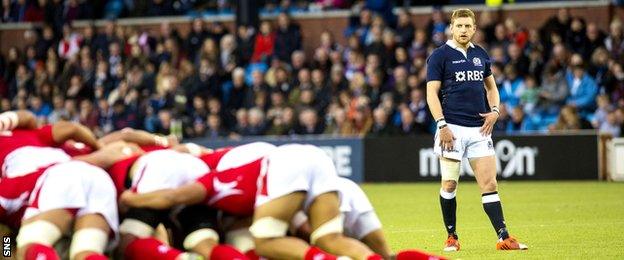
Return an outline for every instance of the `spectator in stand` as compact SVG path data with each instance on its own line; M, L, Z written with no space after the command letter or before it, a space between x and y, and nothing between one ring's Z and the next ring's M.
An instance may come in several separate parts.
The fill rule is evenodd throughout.
M260 33L256 35L254 43L253 53L251 57L251 62L266 62L274 52L275 40L276 35L273 31L272 24L268 21L263 21L260 26Z
M396 30L397 34L396 40L399 44L399 45L404 47L408 47L412 42L414 38L415 30L416 29L413 24L411 15L408 9L399 9L397 16L397 26Z
M247 123L246 127L242 128L241 135L246 136L253 136L264 135L266 130L266 126L264 122L265 120L265 113L260 109L255 107L248 110L247 115Z
M585 68L581 65L576 65L571 68L571 71L568 71L566 78L568 85L570 94L566 100L566 104L576 107L578 112L583 116L584 116L592 112L595 108L595 99L598 89L593 79L586 73Z
M312 108L307 107L301 110L298 117L298 124L295 129L295 133L301 135L315 135L322 134L324 130L324 126L321 120L318 119L317 111Z
M614 109L610 109L607 113L605 120L600 126L599 128L599 132L605 134L609 134L614 137L620 137L621 133L621 129L622 121L619 121L616 114L616 110Z
M578 17L573 17L571 21L570 28L565 36L565 41L567 45L568 49L575 53L579 53L585 57L587 57L592 53L589 53L589 41L587 37L586 32L585 22L582 18Z
M414 116L412 112L409 108L405 106L401 106L399 109L401 118L400 126L399 127L400 131L399 131L401 135L407 136L410 135L415 135L421 133L422 133L422 131L414 120Z
M29 101L30 111L37 117L39 121L45 123L47 118L51 112L51 110L50 106L44 103L43 102L39 96L32 96Z
M266 134L273 135L290 135L294 134L294 119L295 121L294 110L290 107L286 107L279 113L274 115L274 116L270 122L271 124Z
M556 115L560 107L564 104L569 92L566 80L565 81L564 73L559 67L553 64L549 64L546 68L539 94L540 99L538 103L539 110L546 115Z
M605 40L606 36L604 32L597 27L596 23L591 22L587 24L586 35L588 42L588 47L584 57L586 58L590 58L589 55L593 54L596 49L600 47L605 47Z
M373 123L373 119L371 114L370 109L367 104L361 104L356 106L354 110L353 115L351 119L351 124L352 128L350 132L346 133L347 135L364 136L369 132L372 127Z
M616 62L612 61L609 64L609 70L605 78L605 85L607 93L609 94L613 103L618 105L624 107L624 70L622 69L622 65Z
M347 135L351 130L351 123L347 120L346 111L342 108L338 106L333 107L335 108L329 110L327 117L328 117L328 123L323 134L335 136L340 136Z
M79 123L87 127L96 133L101 132L98 125L99 117L99 113L94 108L93 103L89 100L85 99L80 102Z
M415 88L410 90L409 102L407 102L407 106L414 116L414 122L425 132L429 132L428 130L429 126L432 122L423 90L419 88Z
M506 50L510 43L511 43L507 29L503 23L499 23L495 26L494 37L495 37L490 46L493 47L498 47L504 50Z
M226 99L226 108L231 111L233 110L235 111L243 107L246 102L247 93L249 89L245 82L245 73L243 68L236 68L232 73L232 77L231 86L229 90L229 95Z
M614 107L610 104L608 95L599 95L596 99L597 108L593 115L593 119L592 117L591 123L594 128L599 129L604 122L606 121L607 115L609 111L614 110Z
M591 77L594 78L599 89L599 92L603 93L607 91L606 88L606 78L608 73L609 67L609 59L608 52L604 47L600 47L595 49L591 57L588 69L588 72Z
M235 38L232 34L226 34L221 38L220 45L220 61L219 66L223 69L225 73L231 73L236 67L240 62L240 57L238 57L236 52L237 48Z
M524 111L521 107L514 107L512 111L510 118L507 124L506 133L511 134L521 132L527 132L537 130L529 117L527 117Z
M515 43L510 43L507 48L507 52L509 57L509 59L508 63L514 66L515 69L517 73L521 76L525 76L528 74L530 60L524 55L521 48L519 45Z
M510 43L517 44L520 49L524 49L526 43L528 38L528 32L523 28L518 27L515 21L511 18L507 18L504 22L504 25L506 29Z
M611 56L618 60L622 60L624 52L624 33L621 20L615 18L610 24L610 32L609 36L605 40L605 45Z
M552 41L554 34L560 39L564 38L570 28L571 18L570 11L566 8L560 8L555 16L548 19L540 29L540 38L544 40L545 51L550 51L556 43ZM550 56L548 52L546 56Z
M209 114L207 118L207 128L204 134L202 135L211 139L222 138L227 137L229 134L224 128L222 125L221 118L217 115L213 114Z
M531 76L525 77L525 87L521 94L520 99L520 105L522 106L523 112L527 114L532 115L537 105L539 98L539 91L536 80Z
M301 42L302 40L301 34L299 26L291 22L290 18L285 12L281 12L277 18L277 30L275 36L275 41L274 45L275 55L282 61L290 62L291 54L296 50L301 50L302 48Z
M196 57L196 52L204 42L204 41L208 36L208 32L205 27L203 20L200 18L194 18L191 23L191 31L186 38L185 45L188 57Z
M585 119L581 118L576 107L568 105L562 107L559 115L556 122L547 128L551 131L561 131L565 130L568 131L572 130L591 129L591 124L587 121Z
M236 42L238 52L237 56L241 58L240 62L241 62L240 66L245 66L250 62L250 58L254 53L254 44L255 38L254 36L255 32L253 28L242 25L237 27Z
M445 17L446 17L440 8L434 8L432 13L431 18L426 28L427 28L426 33L427 31L427 38L436 46L440 46L444 43L446 39L445 35L445 31L448 24L449 24Z
M396 135L398 131L397 131L396 127L389 122L389 116L386 110L382 107L379 107L374 110L373 115L373 125L368 135L378 137L385 137L392 136Z
M500 99L501 103L506 104L510 110L511 109L519 105L521 95L525 88L524 80L517 72L515 68L512 64L507 64L504 69L505 77L503 84L499 86Z

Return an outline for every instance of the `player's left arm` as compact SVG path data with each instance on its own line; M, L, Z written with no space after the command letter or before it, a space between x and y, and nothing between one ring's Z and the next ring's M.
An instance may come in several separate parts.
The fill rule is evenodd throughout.
M489 105L490 105L491 111L487 113L480 113L480 116L484 118L484 123L480 130L481 133L485 135L490 135L497 120L499 116L499 109L500 99L498 89L493 75L488 75L484 80L484 87L486 91L487 100Z

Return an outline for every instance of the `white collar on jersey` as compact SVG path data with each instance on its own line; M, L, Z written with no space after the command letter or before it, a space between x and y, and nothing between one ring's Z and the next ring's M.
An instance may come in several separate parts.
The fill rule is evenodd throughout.
M467 58L467 54L465 50L456 45L454 41L452 40L447 40L446 44L452 48L459 51ZM475 47L473 43L471 42L469 42L469 48L471 48Z

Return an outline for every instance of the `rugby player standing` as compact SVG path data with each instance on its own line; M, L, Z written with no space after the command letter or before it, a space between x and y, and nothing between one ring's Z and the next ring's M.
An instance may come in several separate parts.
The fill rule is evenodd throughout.
M434 149L440 160L442 181L442 187L440 191L440 201L444 223L448 234L444 251L456 251L460 249L456 228L456 190L462 158L468 158L481 192L483 206L499 238L496 248L500 250L510 250L527 249L527 246L520 243L508 233L503 215L502 207L497 190L495 153L491 136L493 127L499 116L499 93L490 69L490 60L486 51L479 46L472 44L471 40L476 31L476 21L474 13L468 9L459 9L452 12L451 25L452 39L433 51L427 61L427 102L438 129L435 136Z

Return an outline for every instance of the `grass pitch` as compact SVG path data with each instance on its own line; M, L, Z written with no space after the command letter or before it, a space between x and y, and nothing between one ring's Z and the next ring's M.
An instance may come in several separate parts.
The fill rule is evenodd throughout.
M499 189L506 221L510 233L529 246L529 251L504 252L495 250L496 235L482 207L479 190L475 182L460 182L458 189L458 206L457 219L458 233L462 247L460 252L444 253L442 249L446 236L439 204L439 183L389 184L364 184L363 188L369 197L384 225L384 230L391 246L394 251L407 248L418 248L454 258L469 259L514 259L518 258L545 259L624 259L624 183L578 182L565 181L549 182L499 182Z

